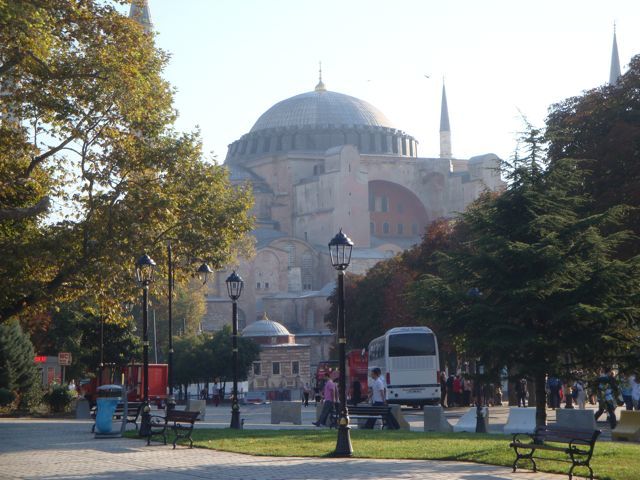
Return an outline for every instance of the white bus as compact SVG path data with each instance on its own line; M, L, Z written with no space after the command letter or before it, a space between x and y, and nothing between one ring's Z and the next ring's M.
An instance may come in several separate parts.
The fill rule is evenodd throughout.
M387 402L391 404L400 404L420 407L426 404L440 404L440 386L438 378L439 368L439 361L437 341L436 337L432 330L426 327L400 327L389 330L382 336L371 341L368 348L368 365L369 373L375 366L380 368L387 387Z

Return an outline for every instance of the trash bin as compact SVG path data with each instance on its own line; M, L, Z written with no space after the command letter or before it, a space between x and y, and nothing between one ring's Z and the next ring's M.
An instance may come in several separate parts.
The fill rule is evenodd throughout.
M123 402L123 387L120 385L104 385L97 388L97 399L96 426L96 437L103 436L116 436L121 434L121 431L113 432L113 417L119 402ZM123 413L122 421L122 425L126 425L126 414Z

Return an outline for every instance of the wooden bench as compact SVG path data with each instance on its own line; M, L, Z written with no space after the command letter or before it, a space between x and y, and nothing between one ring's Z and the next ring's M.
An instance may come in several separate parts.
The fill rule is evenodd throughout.
M156 415L152 415L150 419L150 425L149 432L147 436L147 445L150 445L152 436L162 435L164 444L167 445L167 428L174 432L175 437L173 441L173 447L175 450L177 441L181 438L187 438L190 443L189 448L192 448L193 442L191 435L194 427L194 423L197 419L200 413L199 411L186 411L173 409L168 411L164 417Z
M127 413L125 422L126 424L133 423L137 432L139 430L138 423L137 423L142 411L143 402L127 402ZM115 420L122 420L124 413L124 403L119 401L112 417ZM97 406L93 406L90 410L90 416L95 421L90 432L95 433L95 422L97 411Z
M518 433L513 435L513 440L510 444L516 454L516 458L513 464L513 472L515 472L519 460L524 459L531 460L534 472L538 471L535 459L541 459L571 463L572 465L568 473L570 480L573 478L573 472L576 467L583 466L589 469L589 478L593 480L593 471L589 464L592 457L596 441L601 432L600 430L584 430L555 425L537 426L533 434ZM540 457L535 454L537 450L542 450L565 453L569 458ZM523 437L528 437L527 441Z
M393 430L401 428L394 416L393 416L391 407L388 405L381 405L377 406L369 405L348 406L348 415L350 419L382 420L382 428L393 429ZM338 424L339 414L332 412L330 422L330 427L337 427Z

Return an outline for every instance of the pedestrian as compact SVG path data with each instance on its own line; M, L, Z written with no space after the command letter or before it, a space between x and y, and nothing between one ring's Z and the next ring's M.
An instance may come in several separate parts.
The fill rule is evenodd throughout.
M626 410L633 410L633 400L632 393L633 387L631 383L630 378L624 373L619 374L619 381L620 391Z
M458 375L460 374L456 375L453 381L453 385L454 403L458 406L462 406L462 385L460 375Z
M443 370L440 374L439 380L441 392L441 405L444 409L446 407L447 393L447 379L446 374Z
M447 403L449 407L451 407L456 406L455 402L455 398L453 390L453 386L454 376L452 373L448 378L446 382L447 396Z
M527 382L526 378L521 378L515 382L515 389L517 400L518 407L526 407L526 400L528 391L527 388Z
M548 389L549 391L550 407L555 410L555 409L560 407L561 398L561 394L562 384L559 378L555 376L549 376L547 382Z
M220 386L218 382L218 380L215 380L213 385L212 392L213 400L215 408L216 407L218 407L220 402Z
M372 369L371 374L373 381L371 388L370 402L372 406L382 406L386 404L386 387L381 377L381 369L377 367ZM363 428L368 429L373 429L377 420L374 418L368 418Z
M303 389L303 404L306 408L308 406L309 402L310 388L308 383L305 383Z
M596 395L598 403L598 409L595 413L595 420L597 421L602 414L606 410L608 414L608 420L612 430L616 427L617 423L615 411L616 409L616 399L618 395L618 388L614 372L610 370L608 376L603 370L600 376L596 379L595 386Z
M337 390L336 385L332 379L329 372L324 373L325 382L323 392L323 407L318 421L311 423L318 427L325 425L330 414L334 411L337 400Z
M632 399L635 410L640 410L640 379L637 372L630 376L630 381L632 388Z
M465 378L462 383L463 387L463 406L467 407L470 406L471 401L472 383L470 379L469 378Z
M572 395L577 404L579 409L584 410L586 402L586 393L584 384L581 380L577 379L574 383L572 393Z

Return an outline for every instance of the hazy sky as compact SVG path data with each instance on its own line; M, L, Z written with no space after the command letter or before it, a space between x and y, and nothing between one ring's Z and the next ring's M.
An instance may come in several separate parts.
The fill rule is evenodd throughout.
M445 76L451 125L453 153L457 158L492 152L506 159L512 155L517 133L523 127L519 111L541 126L550 104L607 82L609 74L614 20L623 74L631 57L640 52L640 0L550 0L526 1L512 0L459 1L395 0L149 0L158 45L173 55L165 76L177 89L176 106L180 114L178 125L181 130L201 129L206 152L212 152L223 162L228 144L249 131L259 116L276 102L313 89L318 79L318 61L322 60L324 81L328 89L361 98L378 107L396 126L418 139L420 156L437 156L439 152L439 123L442 80Z

